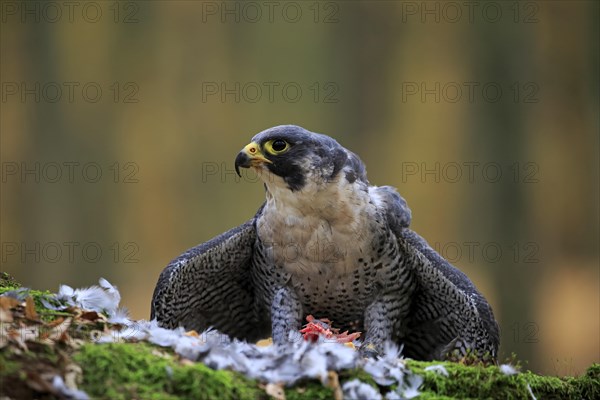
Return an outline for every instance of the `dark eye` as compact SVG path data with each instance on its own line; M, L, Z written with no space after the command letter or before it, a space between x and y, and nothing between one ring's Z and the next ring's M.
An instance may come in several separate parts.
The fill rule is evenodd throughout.
M277 152L283 151L287 146L287 144L284 140L278 139L277 139L272 142L272 149Z
M268 153L273 155L277 155L281 154L285 152L290 148L289 143L282 139L274 139L267 141L264 145L264 150Z

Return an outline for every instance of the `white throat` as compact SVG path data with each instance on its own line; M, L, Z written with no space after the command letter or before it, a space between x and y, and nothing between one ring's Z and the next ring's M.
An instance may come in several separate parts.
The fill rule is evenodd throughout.
M376 211L374 204L370 202L369 194L365 183L357 181L350 184L342 173L335 180L330 182L308 179L306 184L301 190L291 191L282 178L272 175L263 177L268 190L266 205L257 223L259 236L267 247L271 246L274 262L292 274L342 275L355 269L354 262L371 243L371 237L365 237L365 228L373 218Z

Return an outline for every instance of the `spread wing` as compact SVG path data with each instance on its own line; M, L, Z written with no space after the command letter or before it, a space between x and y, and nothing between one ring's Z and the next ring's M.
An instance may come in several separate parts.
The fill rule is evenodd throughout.
M406 243L408 251L418 252L424 262L415 265L417 289L413 297L406 337L403 340L405 344L405 355L412 358L425 359L443 359L449 351L458 349L462 356L469 351L474 351L480 356L489 355L495 359L499 344L499 329L488 303L465 274L453 266L430 247L422 237L409 229L402 229L398 238Z
M156 318L160 325L167 328L182 326L186 329L201 332L208 328L213 327L231 336L252 341L265 336L256 320L253 309L253 291L248 283L250 279L250 264L256 239L255 218L218 236L207 242L190 249L171 262L161 273L154 292L151 307L151 319ZM267 335L271 326L266 326Z
M472 349L483 356L486 352L495 358L499 344L499 329L489 305L466 275L453 266L430 247L427 241L409 228L411 213L404 199L396 193L395 189L390 187L379 187L378 192L386 210L388 223L398 239L402 249L411 255L415 262L413 266L417 287L411 299L411 309L401 338L404 345L404 355L416 359L443 359L447 352L458 348L462 354Z

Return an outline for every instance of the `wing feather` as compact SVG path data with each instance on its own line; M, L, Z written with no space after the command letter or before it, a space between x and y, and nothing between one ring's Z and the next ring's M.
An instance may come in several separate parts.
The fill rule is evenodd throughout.
M201 332L208 328L213 327L231 336L248 340L256 340L264 335L254 314L253 307L254 294L249 284L250 274L250 263L256 238L255 217L245 223L187 251L171 262L161 273L154 292L151 307L151 319L156 318L160 325L167 328L182 326L186 329Z
M411 316L405 340L406 344L406 356L428 359L442 358L452 346L462 347L463 351L468 349L476 351L482 355L489 352L495 358L499 344L499 329L489 304L465 274L453 266L436 252L422 237L409 229L402 229L399 233L399 239L408 244L408 251L414 251L422 255L423 262L415 266L418 287L412 302Z
M411 221L411 212L403 198L391 187L383 187L374 189L386 212L388 224L400 242L402 250L407 252L407 259L413 260L413 268L417 286L411 300L411 307L408 320L402 334L402 341L405 345L404 352L406 356L421 359L443 359L447 352L457 348L463 353L469 350L476 351L482 355L486 353L496 356L499 343L499 329L489 305L467 276L442 257L420 236L408 228Z

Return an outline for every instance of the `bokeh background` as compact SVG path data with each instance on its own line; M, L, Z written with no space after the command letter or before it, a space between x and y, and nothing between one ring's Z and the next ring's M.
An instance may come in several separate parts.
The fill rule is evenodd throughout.
M56 290L60 284L88 287L104 277L121 289L122 302L135 318L148 318L152 290L162 268L181 252L251 218L264 198L262 185L250 174L239 180L233 173L233 158L255 133L275 125L291 122L332 136L363 158L373 184L396 186L413 210L413 228L472 279L491 302L502 331L502 358L514 353L533 371L559 375L576 374L600 359L599 228L599 3L594 1L484 2L219 2L163 1L141 2L1 2L1 220L2 268L28 287Z

